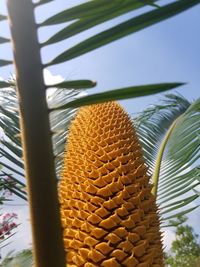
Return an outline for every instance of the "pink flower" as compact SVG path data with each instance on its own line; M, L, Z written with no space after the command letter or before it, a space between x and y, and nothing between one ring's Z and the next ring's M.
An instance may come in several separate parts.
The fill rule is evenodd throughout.
M3 215L1 213L0 216L0 239L4 239L5 237L5 235L10 235L12 230L18 226L13 220L17 219L18 217L16 213L7 213Z
M6 221L12 219L17 219L18 217L16 213L6 213L3 217L3 221Z

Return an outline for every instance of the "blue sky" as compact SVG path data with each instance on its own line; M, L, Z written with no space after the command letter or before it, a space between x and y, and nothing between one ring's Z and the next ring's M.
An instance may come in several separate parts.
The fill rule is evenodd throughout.
M60 64L49 68L53 75L61 75L68 80L81 79L92 79L98 82L97 87L89 92L97 92L134 85L142 84L166 82L187 82L186 85L176 90L190 100L197 99L200 95L200 57L199 53L200 41L200 31L199 27L200 23L200 5L195 7L177 16L122 39L64 64ZM134 13L131 12L125 16L79 35L68 40L48 47L42 50L43 62L47 62L61 52L100 30L105 28L109 25L114 25L121 20L130 18ZM48 16L55 13L60 10L85 1L70 0L66 1L58 0L37 9L37 21L41 21ZM130 114L140 111L160 98L161 94L152 96L122 101L123 105ZM58 26L52 26L49 30L46 28L40 30L39 35L39 40L44 40L50 36L57 30L63 27L63 25ZM0 58L11 58L12 56L10 45L1 45L0 50ZM13 68L9 66L0 69L0 77L7 79L13 72ZM9 37L8 26L3 21L0 25L1 36ZM5 13L5 2L0 0L0 13ZM191 215L191 219L195 227L197 215ZM166 4L171 1L161 1Z
M74 79L89 78L97 81L98 85L94 91L100 91L128 86L148 83L171 82L179 81L189 83L177 90L189 99L196 99L200 94L200 90L198 87L200 83L200 61L199 57L200 37L199 33L200 17L200 5L199 5L177 16L139 32L73 60L66 63L51 67L50 69L53 74L59 74L68 79ZM69 40L47 47L42 50L43 62L47 62L59 53L59 51L63 51L92 34L106 27L131 16L134 12L130 12L129 14L121 18L102 25L76 37L70 38ZM37 9L37 21L41 21L46 17L62 9L81 2L76 0L70 1L58 0ZM152 103L159 96L153 96L141 99L124 101L123 102L129 112L136 112L143 109L148 103ZM49 30L45 27L39 31L40 40L44 40L59 28L63 28L63 25L58 26L52 26ZM10 45L1 45L1 56L11 57ZM0 72L0 76L6 78L14 71L9 67L3 67ZM8 36L8 29L4 22L1 30L3 35ZM3 5L4 0L0 2L0 10L4 10ZM164 3L171 1L161 1ZM137 105L134 104L137 100Z

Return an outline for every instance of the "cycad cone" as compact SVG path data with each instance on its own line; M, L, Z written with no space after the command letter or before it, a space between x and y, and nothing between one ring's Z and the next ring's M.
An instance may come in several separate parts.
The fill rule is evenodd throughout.
M157 267L163 266L161 236L159 229L159 221L156 209L155 200L151 192L152 187L149 183L149 177L146 173L147 169L143 158L141 149L132 124L127 114L118 103L111 102L81 108L71 126L64 161L64 166L59 187L59 192L65 248L67 252L67 266L96 267L121 267L125 266L132 267L146 267L150 266Z

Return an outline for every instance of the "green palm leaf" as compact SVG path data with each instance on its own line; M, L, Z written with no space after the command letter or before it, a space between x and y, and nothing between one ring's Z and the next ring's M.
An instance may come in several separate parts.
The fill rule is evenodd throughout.
M14 63L10 60L8 60L0 59L0 67L1 67L13 64Z
M60 110L53 112L50 113L50 120L52 135L53 146L56 168L56 173L59 178L60 171L61 165L62 167L62 162L64 150L68 128L72 119L73 119L76 111L77 110L73 108L69 108L71 109ZM48 98L47 100L48 102L48 106L50 110L55 108L58 106L67 105L68 102L78 99L82 96L86 94L84 91L82 91L75 89L55 89Z
M0 126L4 133L4 137L1 141L0 154L0 164L2 167L0 170L0 174L8 189L23 199L26 199L24 165L22 157L22 146L21 142L19 121L18 102L15 90L10 86L13 86L13 82L6 82L2 81L0 85L8 88L0 90ZM62 157L66 140L66 135L70 122L74 116L76 110L71 108L71 109L64 110L51 113L50 117L52 136L57 174L58 177L62 164ZM47 100L50 109L58 105L64 105L68 102L77 98L85 94L80 92L80 90L64 89L55 89L54 87L48 95ZM12 182L11 187L7 180L8 176Z
M70 9L65 10L48 19L39 25L42 26L51 25L66 22L73 20L77 20L54 35L52 37L42 44L42 46L51 44L65 39L73 36L76 34L91 28L100 24L107 21L131 11L135 10L146 5L140 1L135 1L131 0L123 1L118 0L109 2L105 0L103 1L91 1L78 6L76 6Z
M0 126L4 133L3 138L1 141L0 154L1 160L0 158L0 163L2 167L0 170L1 178L4 183L5 187L11 191L15 194L23 199L26 199L25 183L24 178L24 166L22 158L22 150L20 137L19 120L19 115L17 109L17 104L15 92L13 88L9 88L0 90ZM12 86L13 83L5 82L5 87ZM2 81L2 86L4 83Z
M46 4L54 0L38 0L35 4L34 2L35 7L40 6L38 5Z
M0 44L6 43L11 41L7 38L3 37L0 36Z
M39 25L42 26L53 25L70 21L78 19L88 18L89 17L93 17L94 19L98 16L103 15L106 13L110 13L110 18L114 18L116 10L120 12L119 15L124 13L135 9L146 5L145 1L132 0L122 1L118 0L112 1L100 0L97 0L93 1L88 1L85 3L80 4L74 7L70 8L58 13L58 14L54 15L47 19ZM122 9L122 13L118 10Z
M200 166L198 166L198 160L200 156L200 142L199 138L200 130L200 99L190 104L183 96L168 94L163 101L163 105L156 105L147 109L136 118L137 129L148 165L150 166L149 171L152 176L152 180L154 185L152 192L157 196L157 201L159 205L163 222L163 226L167 225L169 219L176 217L182 213L186 214L188 212L193 210L196 206L193 204L191 209L191 205L198 196L198 195L193 189L200 184ZM190 208L188 210L188 204Z
M0 21L6 20L7 18L7 16L0 14Z
M4 81L0 81L0 88L3 88L10 87L10 84L8 82Z
M76 80L74 81L66 81L59 83L48 86L48 88L65 88L82 89L91 88L95 86L96 86L96 82L95 81L85 80Z
M131 98L135 97L134 98L147 95L154 94L168 90L173 89L179 86L183 85L183 83L164 83L160 84L156 84L146 85L136 86L119 89L117 89L105 92L95 94L86 96L72 101L66 104L52 109L53 110L63 110L67 108L84 106L85 105L89 105L97 103L102 103L107 101L120 100Z
M51 65L61 63L79 56L91 51L102 46L117 40L130 34L138 31L155 24L166 19L182 12L195 5L199 4L200 2L199 0L181 0L167 5L155 10L154 10L133 18L118 25L93 36L64 52L55 58L45 66L49 66ZM61 37L66 38L62 31L60 36L59 34L53 37L54 42L62 40ZM71 31L70 36L74 35ZM80 23L84 24L84 20ZM52 39L48 42L52 43Z

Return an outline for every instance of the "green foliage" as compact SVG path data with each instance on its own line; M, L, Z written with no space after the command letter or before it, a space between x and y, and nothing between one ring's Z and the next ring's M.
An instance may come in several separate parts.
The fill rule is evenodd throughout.
M199 122L200 118L200 98L192 103L180 95L168 94L159 103L141 112L136 119L136 123L137 131L139 135L147 163L150 167L149 172L153 177L154 188L157 193L157 201L159 205L162 218L162 226L172 225L169 220L182 214L183 215L191 211L197 207L195 204L188 209L187 206L195 200L200 195L193 189L200 184L200 170L199 161L200 151L199 140L200 126Z
M8 18L4 15L0 14L0 21L6 20Z
M192 227L188 225L183 225L184 219L182 221L182 219L178 221L181 223L178 227L177 225L176 234L176 240L172 242L172 245L171 252L168 257L167 255L166 263L170 265L168 266L175 267L195 267L199 266L200 249L200 245L198 241L198 236L194 231Z
M16 91L13 87L13 81L9 81L7 82L1 82L9 88L0 90L0 126L4 132L5 136L1 139L2 147L0 147L0 165L3 167L0 169L1 183L19 197L27 201L25 186L24 162L22 158L22 149L20 129L19 120L18 103ZM75 113L75 109L70 108L64 110L52 112L50 115L50 120L54 152L56 170L58 176L60 170L66 137L69 124ZM49 109L53 109L57 106L64 105L71 100L75 100L79 95L84 93L79 90L69 89L55 89L55 87L47 97ZM12 188L7 182L7 177L9 177L12 182Z
M6 60L0 59L0 67L1 67L12 64L13 62L9 60Z
M110 43L128 35L134 33L147 27L171 17L182 12L195 5L199 3L199 0L182 0L180 1L176 1L160 8L157 8L154 10L132 18L129 20L119 24L87 39L75 46L64 52L52 60L47 66L54 64L58 64L67 61ZM80 29L80 24L84 26L85 20L94 20L98 17L108 12L109 16L105 19L108 20L114 18L117 7L121 9L122 5L122 1L112 1L110 9L106 8L109 6L105 0L106 4L102 4L102 1L90 1L82 5L88 5L94 4L95 8L92 14L85 18L85 11L83 17L79 15L80 20L79 24L75 26L75 29ZM124 1L126 6L128 2L128 9L126 8L123 13L124 14L132 10L136 9L140 7L145 6L145 3L140 1L126 0L128 1ZM56 42L71 36L75 34L68 35L62 33L65 30L62 30L61 34L57 34L51 38L51 43ZM62 13L57 15L56 18L62 19L61 22L68 20L68 17L64 11ZM55 17L51 17L50 21L55 21ZM80 9L81 5L77 7L77 13ZM97 20L97 25L103 21ZM67 25L66 31L68 34L69 30ZM89 5L87 10L86 11L90 10ZM67 14L70 10L67 10ZM90 25L90 27L96 25ZM98 10L100 6L100 11ZM48 26L49 19L47 23ZM70 25L69 27L73 27ZM72 29L70 28L70 32Z
M5 258L0 265L2 267L21 267L31 267L33 266L32 251L29 249L27 249L20 252L14 254L13 252L9 253Z
M93 1L83 1L78 5L64 10L47 18L44 17L44 21L38 24L37 29L46 26L57 25L66 22L71 22L61 30L51 36L50 39L38 45L44 47L50 44L54 45L58 42L69 38L75 36L103 23L126 14L130 14L130 11L141 10L142 14L138 16L133 13L129 20L125 20L121 23L118 24L92 36L65 51L46 64L41 67L51 66L49 65L65 62L70 59L72 59L101 47L112 42L148 27L180 13L200 3L200 0L188 0L172 1L172 3L165 5L159 2L159 8L155 1L149 0L140 1L136 0L128 0L124 1L118 0L114 1L98 0ZM114 99L121 99L135 97L135 94L131 92L127 93L127 88L124 88L124 96L122 96L122 89L110 91L107 95L102 95L96 94L92 96L93 100L92 102L98 102L103 98L105 102ZM63 87L68 88L74 85L75 88L85 88L94 87L95 83L85 80L76 80L78 81L68 82L66 81L57 86L63 88ZM39 5L48 4L51 0L44 0L42 1L37 1L34 5L35 8ZM5 59L0 60L0 66L4 66L8 64L12 64L12 61ZM83 98L79 105L86 105L88 102L88 98ZM148 90L148 94L155 93L152 86L152 88ZM64 108L70 107L78 103L72 103L67 104L69 105ZM8 40L0 36L3 42ZM141 91L138 95L147 95ZM157 88L156 93L163 91ZM6 16L2 16L1 19L6 19ZM174 86L169 86L168 90ZM150 6L152 10L148 11ZM52 86L46 86L47 89ZM128 88L133 88L135 86L131 86Z
M144 96L152 94L157 94L155 93L166 91L166 90L173 89L184 84L179 83L170 83L162 84L164 83L161 84L155 84L140 86L135 86L126 88L118 89L106 92L98 93L93 95L89 95L70 102L65 105L61 106L62 107L55 108L52 110L61 109L65 109L71 107L78 107L92 104L97 103L102 103L106 101L121 100L135 97Z

